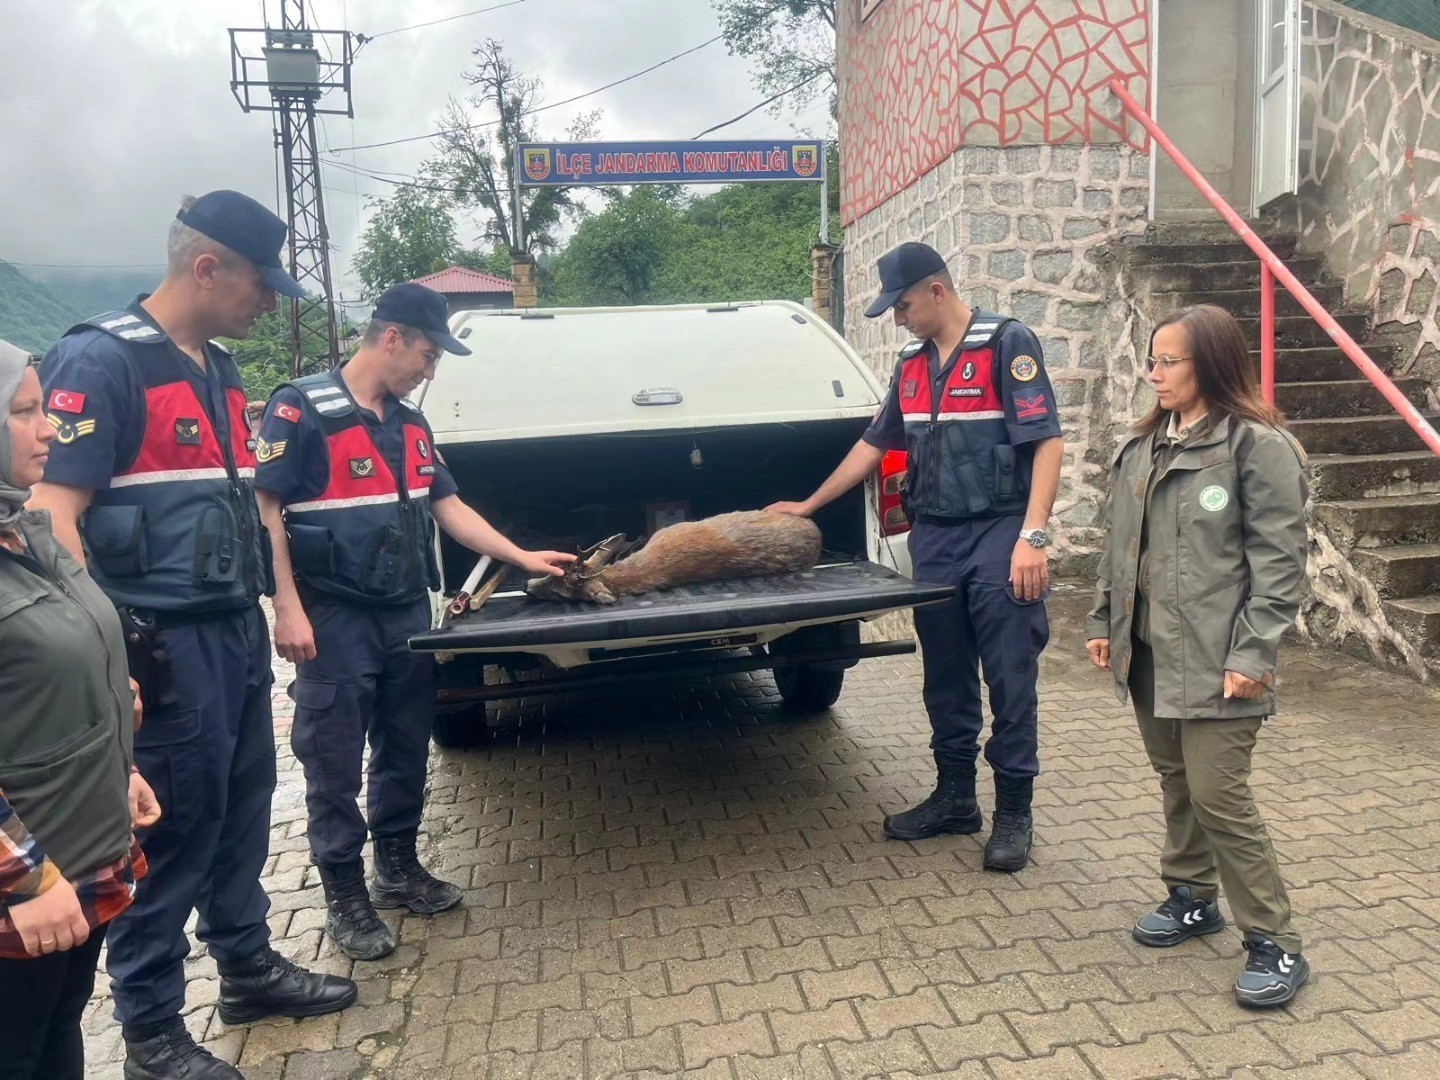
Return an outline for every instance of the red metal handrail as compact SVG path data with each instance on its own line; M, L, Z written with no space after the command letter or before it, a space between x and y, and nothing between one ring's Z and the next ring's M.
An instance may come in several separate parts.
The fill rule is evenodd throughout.
M1273 404L1275 380L1275 319L1274 284L1277 279L1315 320L1415 431L1428 449L1440 456L1440 435L1421 413L1255 233L1174 144L1118 79L1112 79L1108 85L1124 107L1146 130L1155 144L1165 151L1187 179L1191 182L1261 262L1261 344L1262 390L1267 401Z

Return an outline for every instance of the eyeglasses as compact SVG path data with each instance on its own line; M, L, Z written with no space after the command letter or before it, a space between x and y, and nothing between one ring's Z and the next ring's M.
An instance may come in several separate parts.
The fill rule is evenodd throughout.
M1146 372L1153 372L1157 366L1163 368L1167 373L1177 365L1192 358L1186 357L1175 357L1163 356L1150 356L1146 358Z

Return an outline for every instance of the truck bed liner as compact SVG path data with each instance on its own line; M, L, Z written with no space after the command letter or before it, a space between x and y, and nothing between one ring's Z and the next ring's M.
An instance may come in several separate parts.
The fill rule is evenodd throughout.
M860 561L823 566L804 572L705 583L621 598L615 605L575 604L535 599L526 595L495 596L480 611L467 614L440 628L410 638L410 649L421 652L508 648L519 651L542 646L707 633L791 622L832 620L943 601L955 593L952 586L917 583L873 562Z

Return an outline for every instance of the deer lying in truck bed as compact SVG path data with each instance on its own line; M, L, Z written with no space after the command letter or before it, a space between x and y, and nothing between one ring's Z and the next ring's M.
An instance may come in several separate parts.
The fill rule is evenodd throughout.
M674 525L658 530L641 550L617 562L613 561L626 545L624 536L614 536L583 553L581 559L567 568L563 577L532 578L526 586L530 595L545 599L613 604L619 597L708 581L801 571L813 568L821 554L821 532L809 519L760 511L741 511Z

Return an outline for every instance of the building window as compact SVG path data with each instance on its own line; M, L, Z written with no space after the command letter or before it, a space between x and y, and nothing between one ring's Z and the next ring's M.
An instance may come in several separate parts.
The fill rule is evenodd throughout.
M862 23L866 19L879 7L883 0L860 0L860 14Z

